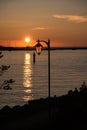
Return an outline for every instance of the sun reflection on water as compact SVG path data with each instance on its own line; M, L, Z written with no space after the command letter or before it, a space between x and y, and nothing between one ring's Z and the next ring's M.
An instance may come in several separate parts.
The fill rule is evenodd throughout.
M32 89L31 91L32 87L32 70L31 61L31 57L30 53L26 52L25 54L24 65L24 79L23 83L25 90L24 88L24 92L27 94L23 97L24 101L28 101L32 99L32 93L31 95Z

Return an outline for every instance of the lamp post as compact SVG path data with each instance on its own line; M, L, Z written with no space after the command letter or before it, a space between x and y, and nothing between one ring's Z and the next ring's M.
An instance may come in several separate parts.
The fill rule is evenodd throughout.
M50 99L50 40L48 38L48 41L42 40L38 40L36 46L35 44L36 51L38 55L40 54L42 49L42 45L39 43L42 42L46 43L46 44L48 48L48 96Z

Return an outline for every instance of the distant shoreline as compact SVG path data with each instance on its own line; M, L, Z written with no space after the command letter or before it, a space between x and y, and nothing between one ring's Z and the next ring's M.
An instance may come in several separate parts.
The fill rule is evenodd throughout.
M0 46L0 50L3 51L13 51L17 50L15 51L20 50L18 51L23 50L35 50L35 48L33 47L10 47ZM87 47L50 47L50 50L86 50L87 48ZM48 50L48 48L47 47L43 47L43 50Z

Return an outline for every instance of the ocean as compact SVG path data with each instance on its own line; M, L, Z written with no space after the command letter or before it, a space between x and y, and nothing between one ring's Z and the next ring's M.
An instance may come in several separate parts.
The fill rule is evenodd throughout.
M43 50L40 55L37 55L36 53L36 61L37 62L33 63L33 52L35 51L2 51L4 57L0 59L0 66L3 65L10 65L10 68L4 72L2 73L0 73L0 108L1 108L6 105L12 107L16 105L20 105L20 106L26 103L30 100L38 99L40 98L44 98L48 97L48 54L47 50ZM50 53L50 92L51 96L59 96L67 94L69 90L74 90L76 87L79 91L79 89L84 80L87 84L87 50L51 50ZM13 79L16 81L10 85L12 89L8 90L2 89L2 85L5 80L10 80L8 79Z

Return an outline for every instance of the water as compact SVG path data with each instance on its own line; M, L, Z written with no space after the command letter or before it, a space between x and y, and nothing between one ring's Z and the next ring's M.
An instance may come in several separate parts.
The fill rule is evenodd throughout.
M47 51L42 51L41 55L36 55L36 62L34 65L33 60L33 51L10 51L12 52L7 51L3 51L4 57L0 59L1 60L0 65L10 65L11 67L5 72L0 76L0 84L2 84L4 80L11 79L11 78L15 80L15 83L11 84L12 90L6 90L0 89L0 108L1 108L6 105L12 106L17 105L22 105L26 103L27 103L28 100L32 100L42 98L44 98L48 96L48 57L47 59L48 54ZM58 95L56 96L60 96L66 94L70 89L74 90L76 86L79 89L83 81L87 82L87 50L52 50L51 53L51 96Z

